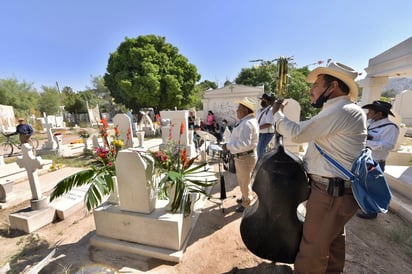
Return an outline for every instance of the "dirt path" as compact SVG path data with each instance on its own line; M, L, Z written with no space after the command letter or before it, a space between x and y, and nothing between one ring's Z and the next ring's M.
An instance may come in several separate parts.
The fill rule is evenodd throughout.
M218 183L213 189L211 194L215 199L207 201L190 238L181 263L176 264L147 257L94 248L88 244L95 231L93 215L80 212L62 221L48 225L29 235L9 229L8 218L9 213L28 206L29 201L11 209L0 210L0 217L2 221L0 227L0 267L8 261L13 270L9 273L20 273L29 265L33 265L42 259L57 245L56 259L40 272L43 273L73 273L80 268L82 273L156 273L292 273L293 265L277 264L257 257L247 250L241 239L239 229L242 215L234 212L236 205L236 197L240 195L239 186L226 184L227 198L223 204L224 212L220 203L220 187ZM347 257L345 269L345 273L408 273L412 268L412 245L411 226L396 215L389 213L380 216L375 220L364 220L354 217L347 226Z
M8 213L17 209L2 210L0 214L2 221L0 232L0 243L2 247L0 254L1 266L9 260L14 273L19 273L28 265L33 265L47 255L58 242L59 244L56 254L57 259L48 265L41 273L72 273L81 267L83 273L96 273L97 269L105 268L106 272L99 273L113 273L120 270L130 273L144 272L149 273L291 273L294 265L277 264L258 258L246 249L240 237L239 228L242 215L234 212L236 195L240 194L238 186L230 185L226 187L228 199L223 202L224 213L219 201L220 189L217 185L212 191L212 196L217 198L213 201L207 201L189 241L181 263L176 264L146 257L104 250L90 247L89 241L95 230L92 214L79 213L63 221L48 225L29 235L14 231L8 230L7 220ZM371 221L353 218L347 228L347 259L345 273L406 273L412 269L412 253L393 241L390 236L396 230L405 230L410 226L391 212ZM16 259L11 259L13 254L17 254ZM18 207L28 206L23 204Z

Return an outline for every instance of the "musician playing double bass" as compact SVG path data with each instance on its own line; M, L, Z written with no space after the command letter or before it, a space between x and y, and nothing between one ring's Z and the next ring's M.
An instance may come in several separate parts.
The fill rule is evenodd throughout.
M352 163L364 147L367 133L366 128L366 116L363 110L353 102L357 99L358 89L354 80L358 74L351 68L340 63L332 62L326 67L319 67L310 72L306 81L313 84L310 90L312 107L321 108L320 112L309 120L298 123L289 120L282 111L286 104L275 103L273 107L274 117L277 132L297 143L308 142L308 147L303 162L311 184L311 192L308 199L302 237L297 255L294 264L294 273L343 273L345 258L345 239L344 226L358 210L358 206L353 196L349 181L317 151L314 142L345 168L350 170Z
M237 117L239 120L238 124L234 127L228 142L222 145L222 149L229 152L234 155L237 180L242 194L242 198L237 200L240 205L234 210L237 212L243 212L245 208L249 207L256 199L256 195L253 193L252 188L251 175L257 161L257 156L256 149L258 141L259 131L259 126L254 114L255 114L255 108L256 102L250 98L246 97L240 101L237 110Z

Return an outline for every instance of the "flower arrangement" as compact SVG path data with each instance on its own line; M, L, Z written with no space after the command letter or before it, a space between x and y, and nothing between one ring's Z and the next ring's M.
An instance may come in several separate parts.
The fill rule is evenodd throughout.
M111 143L111 145L115 147L117 149L119 149L123 147L124 145L123 141L119 139L115 139L117 140L113 140Z
M115 162L118 152L123 145L123 141L119 139L115 139L109 145L108 138L108 123L104 118L101 128L104 146L96 148L94 155L94 160L90 163L89 168L72 175L58 182L50 196L50 202L68 192L75 187L78 187L83 185L90 184L85 196L85 200L87 209L91 210L99 205L103 197L111 193L114 189L114 182L112 177L116 175Z
M204 170L206 163L194 166L193 164L198 156L188 159L186 149L181 147L180 142L180 138L183 134L185 125L182 122L180 129L179 143L172 142L172 133L173 123L169 130L169 142L164 150L154 151L150 152L150 156L154 159L155 174L161 178L161 179L158 185L159 189L159 198L168 198L170 201L170 210L172 213L183 212L185 217L191 213L192 198L192 194L200 193L209 196L205 189L205 188L213 185L217 180L205 181ZM172 194L172 198L168 196Z

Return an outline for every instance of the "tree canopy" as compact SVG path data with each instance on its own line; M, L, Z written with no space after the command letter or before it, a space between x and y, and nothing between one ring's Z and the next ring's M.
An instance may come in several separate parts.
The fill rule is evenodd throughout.
M107 71L104 77L104 81L116 103L121 103L136 113L140 108L149 107L154 107L160 109L180 108L190 107L192 97L196 92L195 88L196 82L200 80L200 76L195 65L189 63L187 58L180 54L177 48L166 42L164 37L152 35L148 35L135 38L127 38L120 45L115 52L110 54L107 67Z
M305 120L309 117L312 116L319 111L310 106L310 96L309 92L310 85L306 82L306 78L309 73L308 67L296 68L293 63L288 63L288 91L285 98L291 98L299 102L301 106L301 120ZM250 86L260 86L264 85L264 89L265 93L277 95L275 94L278 78L278 65L269 61L262 61L261 65L248 68L243 68L235 80L236 84L242 84Z

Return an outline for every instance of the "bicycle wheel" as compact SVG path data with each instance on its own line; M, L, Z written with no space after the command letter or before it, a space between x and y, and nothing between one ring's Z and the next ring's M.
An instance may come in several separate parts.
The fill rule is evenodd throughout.
M5 143L0 144L0 155L4 157L11 157L13 153L13 145L9 143L5 142Z

